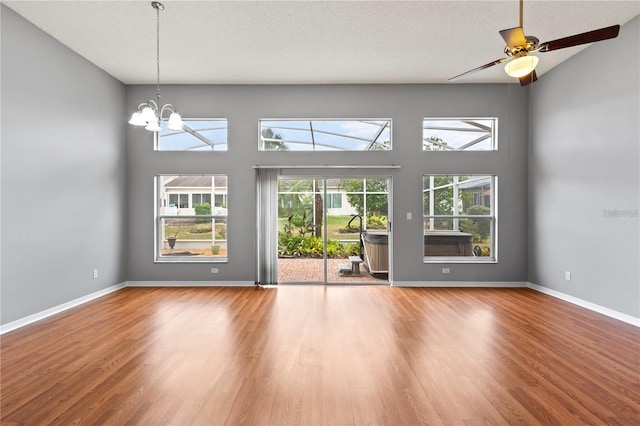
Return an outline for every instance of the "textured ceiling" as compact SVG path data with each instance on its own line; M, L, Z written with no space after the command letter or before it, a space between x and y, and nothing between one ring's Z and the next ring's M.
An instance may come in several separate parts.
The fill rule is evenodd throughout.
M161 15L161 83L189 84L408 83L446 83L448 78L503 56L504 43L497 31L518 26L518 1L194 1L168 1ZM155 63L156 13L148 1L5 1L6 5L122 82L128 84L155 83ZM541 42L616 24L623 24L640 13L640 1L543 1L525 0L524 26L525 34L537 36ZM583 46L540 54L539 76L581 50ZM510 81L500 65L460 80L459 83L504 83Z

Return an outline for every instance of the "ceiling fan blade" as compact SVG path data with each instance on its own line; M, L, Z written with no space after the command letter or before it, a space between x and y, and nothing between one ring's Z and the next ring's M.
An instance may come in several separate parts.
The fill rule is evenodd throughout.
M540 44L538 51L543 52L551 51L588 43L600 41L617 37L620 29L620 25L616 25L608 27L570 36Z
M521 27L516 27L512 28L499 31L500 34L507 44L507 46L511 49L518 46L522 46L526 47L527 43L526 40L525 35Z
M448 79L448 81L452 81L462 77L478 71L486 69L495 65L498 65L508 59L506 58L501 58L494 61L473 69L465 72L461 74L455 76Z
M534 82L537 81L537 75L535 70L529 74L525 76L519 78L520 84L521 86L525 86Z

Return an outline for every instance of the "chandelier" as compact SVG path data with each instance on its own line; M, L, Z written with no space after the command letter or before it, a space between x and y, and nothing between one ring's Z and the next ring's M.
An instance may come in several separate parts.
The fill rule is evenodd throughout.
M160 89L160 61L159 57L160 43L160 11L165 9L162 3L154 1L151 4L156 11L157 17L156 58L157 72L157 85L156 100L150 100L140 104L132 115L129 124L140 126L145 126L145 129L157 133L160 129L160 122L165 114L169 112L168 125L169 130L182 130L183 126L183 122L181 117L172 104L166 104L160 107L160 100L161 96Z

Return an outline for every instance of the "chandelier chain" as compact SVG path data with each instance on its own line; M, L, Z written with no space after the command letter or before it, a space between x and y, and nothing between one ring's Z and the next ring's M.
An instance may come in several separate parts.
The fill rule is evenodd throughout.
M157 75L157 96L158 104L160 104L160 59L159 55L160 45L160 7L156 7L157 17L157 22L156 53Z

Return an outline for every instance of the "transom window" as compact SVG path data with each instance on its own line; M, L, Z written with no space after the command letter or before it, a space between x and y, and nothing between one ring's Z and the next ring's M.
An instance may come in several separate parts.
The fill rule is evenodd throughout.
M155 150L160 151L227 151L227 119L183 119L183 129L179 131L169 130L167 127L167 120L161 121L161 130L156 133L155 142Z
M382 151L391 150L391 120L386 119L356 120L260 120L260 133L259 150L264 151Z
M158 175L156 179L157 192L156 236L156 262L220 262L228 260L228 244L227 229L228 213L226 203L228 191L227 175ZM213 198L215 205L210 204Z
M424 175L423 180L424 262L453 262L457 261L496 262L496 216L495 195L496 177L484 175Z
M497 131L496 132L497 119L493 118L471 119L454 119L426 118L423 122L423 150L428 151L488 151L497 149L496 137Z

